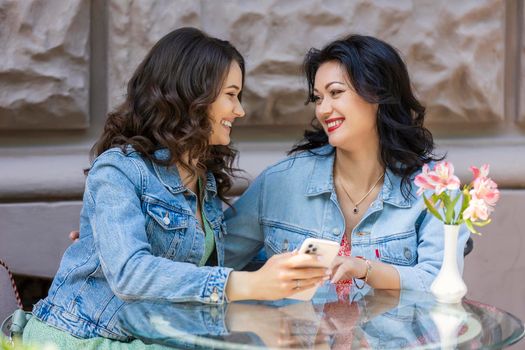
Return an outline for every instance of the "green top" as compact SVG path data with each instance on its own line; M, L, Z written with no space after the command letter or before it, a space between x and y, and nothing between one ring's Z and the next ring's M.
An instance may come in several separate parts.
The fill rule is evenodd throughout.
M23 344L35 345L27 349L41 349L49 344L54 345L53 349L71 349L94 350L100 349L123 350L141 350L145 349L152 350L166 350L174 348L156 344L146 344L137 338L129 342L122 342L101 337L97 337L85 339L78 338L66 332L53 327L39 320L33 316L29 320L24 329L23 338Z
M214 237L214 232L209 222L206 217L203 209L204 207L204 199L201 202L201 215L204 228L205 238L205 250L203 255L199 263L199 266L204 266L209 258L213 252L215 244ZM199 177L198 184L198 189L199 193L202 193L202 183ZM203 196L200 197L203 198Z

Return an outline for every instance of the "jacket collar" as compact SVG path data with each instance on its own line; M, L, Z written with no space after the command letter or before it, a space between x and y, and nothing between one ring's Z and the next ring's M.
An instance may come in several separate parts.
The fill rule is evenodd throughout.
M316 153L314 166L310 174L306 188L306 196L314 196L326 193L335 193L335 189L333 175L333 169L335 157L335 149L330 145L326 145L312 151ZM413 198L405 199L401 191L401 178L393 173L388 167L385 173L383 186L379 196L382 201L401 208L409 208L412 204Z
M178 170L176 166L165 166L152 161L154 170L161 183L171 192L175 194L183 192L186 190L181 180ZM215 177L209 170L206 174L205 198L208 200L216 196L217 192ZM164 148L156 151L154 153L155 158L159 160L166 161L170 159L170 154L168 149Z
M331 145L326 145L311 151L315 153L315 161L313 169L308 178L308 183L306 189L306 196L313 196L329 192L335 192L333 178L333 169L335 157L335 150Z

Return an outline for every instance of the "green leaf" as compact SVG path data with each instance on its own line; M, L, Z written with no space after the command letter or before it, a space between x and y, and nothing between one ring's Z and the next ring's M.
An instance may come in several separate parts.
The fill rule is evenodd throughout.
M464 221L465 223L465 224L471 233L479 235L481 235L473 226L471 221L468 219Z
M444 208L445 218L447 224L452 224L453 216L453 201L451 201L449 195L444 192L442 194L442 199L444 204Z
M472 224L477 226L479 227L483 227L487 225L491 222L491 219L488 219L484 221L476 221L472 222Z
M428 200L424 194L423 195L424 202L428 210L437 218L441 221L443 221L443 219L439 213L429 200Z
M463 199L460 214L462 220L463 218L463 214L467 207L468 207L470 200L470 195L468 191L464 190L463 193Z
M461 218L457 218L456 215L455 209L458 201L461 196L462 193L460 192L454 199L451 204L452 210L452 216L453 224L458 224L458 223L460 219Z
M450 198L446 191L443 191L439 196L439 197L443 202L446 207L450 202Z

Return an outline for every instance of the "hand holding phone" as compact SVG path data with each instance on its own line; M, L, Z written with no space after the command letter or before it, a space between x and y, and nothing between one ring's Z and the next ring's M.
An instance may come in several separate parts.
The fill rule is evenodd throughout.
M337 255L341 246L336 242L328 240L312 238L306 238L299 249L298 253L307 254L314 254L318 256L323 266L329 268ZM307 300L311 300L315 293L318 287L313 287L308 289L301 291L290 296L287 298L306 301Z

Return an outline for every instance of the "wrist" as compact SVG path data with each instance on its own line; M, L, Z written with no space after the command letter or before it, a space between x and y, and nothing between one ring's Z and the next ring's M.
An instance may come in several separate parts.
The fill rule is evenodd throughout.
M226 294L229 301L237 301L241 300L254 299L252 287L254 283L253 282L253 272L237 271L232 271L227 282L226 289Z
M366 283L368 283L373 268L372 265L371 261L363 257L358 256L357 258L361 261L360 266L361 264L360 270L360 274L355 274L358 276L362 276L360 277L355 277L358 279L362 280Z

